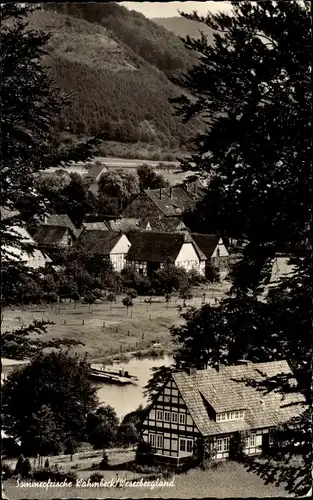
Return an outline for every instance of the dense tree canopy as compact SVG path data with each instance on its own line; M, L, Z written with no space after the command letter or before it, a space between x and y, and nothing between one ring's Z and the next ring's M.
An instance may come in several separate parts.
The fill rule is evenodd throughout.
M7 433L20 440L23 452L31 455L57 453L65 449L69 444L74 445L85 439L86 434L87 414L96 408L97 403L96 390L89 381L89 368L85 362L62 353L52 353L38 356L28 365L9 374L2 390L2 426Z
M200 62L180 83L196 96L192 101L183 96L176 104L186 120L195 115L205 116L210 127L207 133L198 137L191 165L184 165L211 179L204 199L198 206L193 218L201 222L197 225L205 232L218 232L226 237L245 242L239 261L232 274L233 287L227 297L214 307L206 305L201 310L192 310L185 314L185 324L171 331L179 349L174 359L178 367L194 364L199 368L220 363L230 364L243 357L255 362L287 359L298 381L297 389L306 397L307 405L311 404L312 354L312 279L310 226L312 213L310 144L311 140L311 23L309 2L233 1L233 13L202 17L195 15L185 17L203 22L215 30L213 46L209 46L204 36L201 40L186 39L186 46L199 52ZM308 491L311 479L312 452L308 409L296 421L289 422L279 430L280 452L276 448L265 464L250 463L251 468L266 480L284 482L288 490L298 493ZM273 260L281 252L293 258L293 273L268 287ZM278 377L271 386L284 393L287 381ZM291 458L302 456L301 466L290 462Z
M92 149L101 137L93 138L83 143L78 142L74 147L61 146L55 131L55 122L60 113L69 103L69 98L59 91L48 76L42 65L49 36L38 31L28 29L27 15L32 8L23 4L2 4L1 9L1 22L0 41L2 52L1 63L1 106L0 110L1 128L1 158L0 163L1 203L6 209L14 210L14 217L1 218L1 252L2 262L1 271L5 277L5 281L18 288L23 280L27 282L30 277L34 282L39 276L20 262L13 261L8 245L30 251L29 244L24 242L22 237L14 230L14 226L23 226L39 216L43 216L49 208L49 204L37 189L35 175L51 166L62 166L70 161L87 160L91 155ZM10 303L10 286L2 288L2 300L6 303ZM40 341L36 346L40 348ZM37 324L36 331L40 330Z

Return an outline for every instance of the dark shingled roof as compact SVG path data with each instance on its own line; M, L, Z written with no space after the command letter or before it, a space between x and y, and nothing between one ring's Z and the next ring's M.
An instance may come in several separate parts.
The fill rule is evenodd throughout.
M67 214L54 214L47 217L46 217L44 225L55 226L66 227L70 228L74 235L76 232L76 228L75 226Z
M249 379L260 381L279 374L292 374L287 361L282 361L222 367L219 372L211 368L200 370L190 376L184 372L172 373L173 378L198 429L204 435L214 435L242 430L272 427L289 420L303 411L304 406L295 403L305 403L305 399L300 393L294 392L283 394L275 391L265 392L247 385L245 381ZM206 407L206 401L212 406L217 413L230 411L245 410L245 420L237 420L217 422L209 417ZM292 384L296 386L296 381L292 378Z
M112 231L120 231L125 232L133 230L139 230L140 228L140 223L139 219L133 218L129 218L117 217L116 219L112 219L107 222L108 225Z
M179 186L177 187L173 187L158 189L147 189L143 191L159 209L165 216L177 216L181 215L184 211L193 207L194 205L194 199L188 194L186 190Z
M110 230L108 226L105 221L101 221L103 222L83 222L82 224L83 230L101 230L108 231Z
M157 217L148 217L140 220L140 228L145 231L149 222L152 231L161 231L161 232L185 230L187 229L185 225L181 219L177 217L167 217L161 219Z
M191 233L191 236L208 259L210 259L211 258L214 251L219 242L220 236L216 235L209 234L205 234Z
M121 237L122 233L115 231L91 230L86 230L81 233L78 239L77 245L84 246L84 248L92 253L100 253L105 255L109 255L112 250Z
M38 244L45 245L55 245L59 243L65 235L68 230L75 238L75 234L67 227L48 225L41 225L36 232L33 237Z
M146 231L144 232L136 232L128 233L127 235L131 243L131 247L127 255L127 260L132 261L161 262L174 262L178 255L181 248L184 243L189 242L193 243L200 260L206 260L205 256L192 239L189 234L176 232L176 233Z

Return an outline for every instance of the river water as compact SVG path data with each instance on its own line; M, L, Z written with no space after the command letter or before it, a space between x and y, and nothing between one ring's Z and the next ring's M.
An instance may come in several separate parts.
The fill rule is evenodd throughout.
M98 389L98 396L100 404L109 404L114 408L119 418L134 410L141 404L145 404L146 400L143 395L143 388L150 378L153 372L151 370L153 367L168 366L172 365L173 360L172 356L164 356L163 358L153 359L141 359L131 358L127 364L115 363L107 368L116 370L123 369L127 370L132 375L138 377L136 384L119 385L102 383L97 385Z

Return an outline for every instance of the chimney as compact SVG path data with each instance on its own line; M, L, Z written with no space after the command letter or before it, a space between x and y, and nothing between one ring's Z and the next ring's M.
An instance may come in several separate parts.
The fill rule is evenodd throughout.
M170 188L170 198L172 198L172 185Z
M238 360L237 360L236 364L239 365L248 365L253 363L249 360L245 359L240 359Z
M191 366L187 369L189 376L195 375L197 372L196 368L192 366Z
M161 201L162 198L162 188L160 188L159 193L159 197Z

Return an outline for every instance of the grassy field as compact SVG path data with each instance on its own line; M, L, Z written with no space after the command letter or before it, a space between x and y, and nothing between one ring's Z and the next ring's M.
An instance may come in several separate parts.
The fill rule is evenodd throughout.
M241 465L230 462L224 462L207 471L195 470L174 477L174 487L156 487L152 489L145 487L107 488L84 488L74 486L70 488L52 488L48 489L31 487L25 488L17 487L16 481L4 481L5 493L10 500L20 499L84 498L205 498L209 497L222 498L228 497L243 498L288 497L283 487L276 487L272 485L265 485L263 481L255 475L246 471ZM102 473L108 480L112 475L112 471ZM119 471L119 477L124 478L123 471ZM127 471L127 478L130 479L130 475Z
M178 324L183 321L180 316L180 308L183 302L179 299L173 299L167 306L163 297L155 297L150 305L143 297L139 297L134 300L134 305L127 313L126 308L122 305L120 296L115 304L104 302L92 305L90 313L89 305L68 303L55 304L50 306L44 305L19 309L8 308L2 312L2 327L3 331L9 330L26 325L35 320L48 320L55 323L47 327L47 333L41 336L42 340L47 341L53 338L61 339L66 338L73 339L81 342L85 345L74 347L73 351L83 354L87 353L90 360L100 361L110 355L116 355L120 352L131 352L150 348L154 342L161 342L163 348L170 350L172 345L169 329L173 324ZM206 291L206 300L214 303L215 298L223 294L223 287L216 287ZM201 293L197 292L199 296L187 301L187 305L199 307L202 301Z

